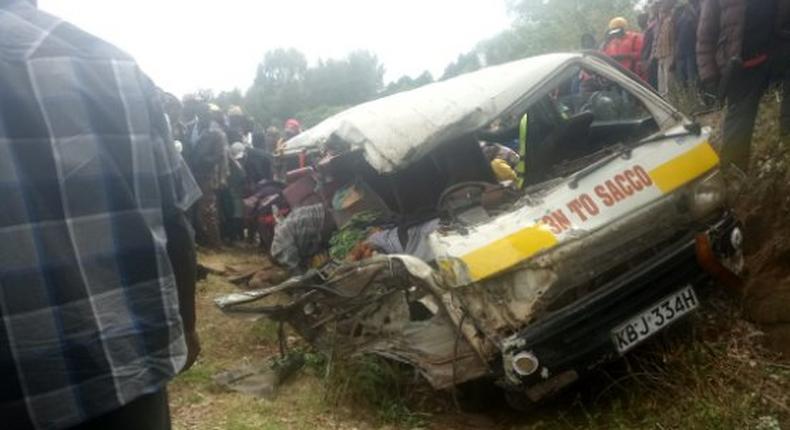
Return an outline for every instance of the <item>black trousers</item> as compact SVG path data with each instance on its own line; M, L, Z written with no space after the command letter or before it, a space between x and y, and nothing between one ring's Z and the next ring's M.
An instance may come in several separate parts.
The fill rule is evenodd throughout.
M783 135L790 135L790 72L785 70L778 73L766 64L755 68L745 69L732 79L726 92L727 109L723 129L723 142L721 157L723 166L733 164L745 172L748 171L751 149L751 144L755 123L762 97L768 89L772 79L783 85L783 98L780 115L780 128Z
M170 430L171 426L169 406L166 387L160 391L152 394L142 396L116 410L74 427L73 430Z

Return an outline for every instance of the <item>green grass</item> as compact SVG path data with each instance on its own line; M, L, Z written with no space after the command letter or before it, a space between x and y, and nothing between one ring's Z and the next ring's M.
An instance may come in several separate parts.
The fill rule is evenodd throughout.
M251 336L255 341L266 344L274 345L278 344L278 323L267 319L262 319L253 323L251 329Z
M178 376L178 382L187 386L200 389L209 389L214 386L213 377L219 370L210 362L202 360L194 365L189 371Z
M324 400L329 404L350 403L372 410L381 424L394 424L409 428L420 427L426 424L425 418L427 414L416 411L411 403L417 388L424 388L425 384L415 378L415 372L413 368L375 356L363 355L338 360L326 359L318 363L324 366L323 373Z

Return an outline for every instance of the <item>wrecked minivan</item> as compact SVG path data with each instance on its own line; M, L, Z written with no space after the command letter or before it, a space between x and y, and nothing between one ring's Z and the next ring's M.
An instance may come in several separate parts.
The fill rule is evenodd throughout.
M696 125L614 61L595 53L571 53L540 56L493 67L360 105L330 118L288 142L289 151L320 148L349 184L322 199L339 229L355 215L346 204L386 212L388 221L360 242L380 244L350 258L331 258L275 286L223 296L215 302L227 313L259 313L286 323L317 348L340 354L375 354L412 365L438 390L480 378L489 378L512 394L535 402L570 384L595 366L623 355L698 308L712 277L724 284L735 283L742 239L740 227L728 208L718 156L709 141L710 131ZM513 180L499 181L480 143L508 145L519 155ZM328 187L319 179L314 186L325 194Z

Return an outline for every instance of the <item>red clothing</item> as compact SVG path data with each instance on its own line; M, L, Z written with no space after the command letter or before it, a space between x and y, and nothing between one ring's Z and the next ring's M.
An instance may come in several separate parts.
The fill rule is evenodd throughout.
M644 79L644 69L641 64L641 53L644 42L644 38L642 33L627 31L622 37L614 37L608 40L603 48L603 52L607 55L617 60L624 67L635 73Z

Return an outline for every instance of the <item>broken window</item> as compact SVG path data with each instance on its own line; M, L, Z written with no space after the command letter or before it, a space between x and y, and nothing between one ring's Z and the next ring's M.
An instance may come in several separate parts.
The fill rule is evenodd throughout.
M640 99L616 82L592 71L575 66L567 70L538 93L527 98L528 107L515 107L501 118L497 119L489 130L479 134L481 139L505 144L517 150L524 159L525 185L537 184L546 180L567 175L588 165L606 154L613 145L639 141L658 131L658 123Z
M403 170L390 175L380 175L364 162L358 164L357 168L363 178L383 199L391 210L402 220L429 219L437 215L437 205L445 191L459 184L473 182L496 183L476 140L470 135L442 145L418 161L410 165Z

